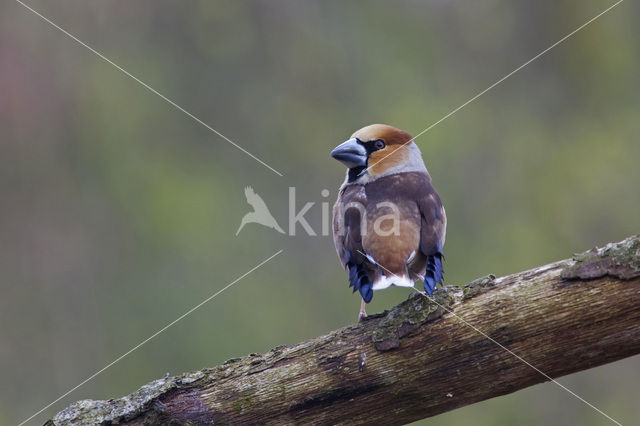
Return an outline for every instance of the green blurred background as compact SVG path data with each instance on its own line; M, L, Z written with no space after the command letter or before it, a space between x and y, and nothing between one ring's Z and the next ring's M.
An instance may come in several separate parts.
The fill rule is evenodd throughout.
M288 186L296 186L298 207L313 200L308 222L321 233L321 202L333 201L345 170L327 154L356 129L372 122L388 123L416 134L613 3L609 1L306 1L33 1L30 5L284 174L278 177L12 0L0 6L0 425L21 421L279 249L284 253L39 416L31 423L41 423L76 399L119 397L156 378L219 364L229 358L305 340L355 321L360 300L350 292L329 236L308 237L299 226L295 238L252 224L234 236L242 216L250 210L242 190L253 185L286 230ZM640 199L640 48L637 3L628 0L417 140L449 217L446 272L447 284L463 284L488 273L506 274L543 264L638 232ZM605 418L555 385L545 384L422 421L429 425L608 424ZM564 384L624 424L640 420L640 356L560 379ZM377 293L369 312L382 311L406 298L406 289Z

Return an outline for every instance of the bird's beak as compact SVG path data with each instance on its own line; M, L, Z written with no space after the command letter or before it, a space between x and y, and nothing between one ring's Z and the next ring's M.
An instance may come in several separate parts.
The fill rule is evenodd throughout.
M331 152L331 156L342 163L349 168L360 167L366 166L368 157L366 148L362 144L361 145L355 137L339 145Z

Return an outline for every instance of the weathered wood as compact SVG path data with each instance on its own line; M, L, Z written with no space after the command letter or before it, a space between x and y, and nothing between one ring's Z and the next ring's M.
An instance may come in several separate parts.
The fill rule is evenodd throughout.
M276 348L262 355L253 354L213 368L157 380L126 397L105 401L79 401L57 414L48 424L91 423L151 424L155 423L224 424L253 423L400 424L431 416L546 381L545 377L472 328L470 324L550 376L557 377L640 353L640 236L633 236L621 242L527 271L499 278L488 276L465 287L449 287L437 290L432 300L416 293L390 311L370 317L362 322L294 346Z

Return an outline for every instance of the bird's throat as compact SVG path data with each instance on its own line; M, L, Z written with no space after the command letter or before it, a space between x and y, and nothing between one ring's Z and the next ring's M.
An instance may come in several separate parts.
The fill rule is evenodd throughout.
M367 167L365 166L360 166L358 167L350 168L348 171L348 177L347 181L348 183L352 183L356 181L363 173L363 171L365 171Z

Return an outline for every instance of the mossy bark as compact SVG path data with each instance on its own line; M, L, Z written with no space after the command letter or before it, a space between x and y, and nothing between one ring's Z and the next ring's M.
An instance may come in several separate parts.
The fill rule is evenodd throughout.
M212 368L153 381L127 397L105 401L80 400L58 414L47 424L227 424L250 423L273 424L311 423L334 424L402 424L515 391L545 381L545 377L495 343L499 343L551 377L557 377L640 353L640 236L577 255L573 258L500 278L489 276L477 280L465 287L448 287L437 290L432 300L417 293L390 311L371 316L362 322L294 346L278 347L262 355L253 354Z

